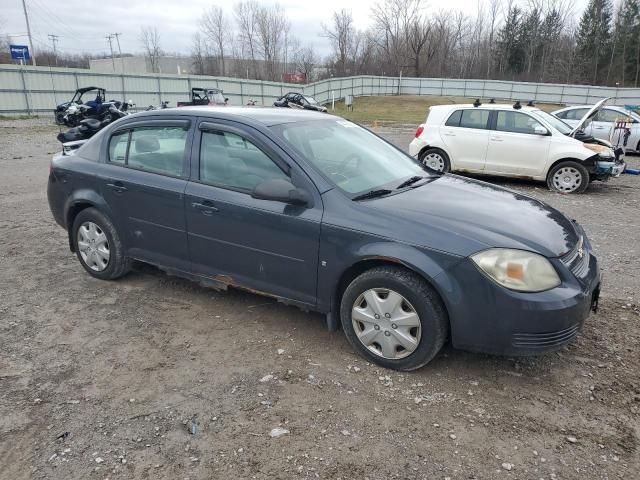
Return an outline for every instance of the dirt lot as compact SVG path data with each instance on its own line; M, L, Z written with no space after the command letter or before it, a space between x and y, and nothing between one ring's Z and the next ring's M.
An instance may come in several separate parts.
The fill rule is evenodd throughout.
M0 479L184 479L288 478L359 479L638 479L640 474L640 314L638 308L640 285L640 178L626 175L607 184L595 184L585 195L559 196L534 183L497 182L547 201L584 224L600 257L605 280L601 309L590 318L578 340L558 353L527 359L504 358L466 353L446 347L433 363L411 375L385 371L355 356L342 334L326 332L322 317L239 291L215 292L144 266L116 283L89 278L67 247L66 235L50 218L45 191L49 156L58 149L51 127L40 121L0 121ZM383 131L400 145L407 146L408 134ZM277 439L268 434L277 426L290 431ZM630 161L640 167L639 156Z

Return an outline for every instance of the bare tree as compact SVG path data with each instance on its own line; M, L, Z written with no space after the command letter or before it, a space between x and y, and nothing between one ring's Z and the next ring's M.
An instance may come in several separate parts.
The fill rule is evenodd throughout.
M349 55L352 53L356 34L353 22L352 12L343 9L338 12L334 12L331 26L322 24L323 36L329 39L333 47L338 76L342 76L347 75Z
M265 75L270 80L277 80L279 76L278 63L283 60L287 47L287 37L290 26L283 8L280 5L276 4L272 6L264 6L259 9L257 19L256 44L264 62L265 68Z
M294 56L294 61L296 66L296 70L304 75L307 82L312 81L313 70L318 63L318 58L313 46L314 45L308 45L297 50Z
M205 43L200 32L196 32L193 37L191 55L192 61L193 63L194 73L198 75L205 75Z
M218 60L218 73L223 76L226 75L225 60L227 49L230 45L232 37L230 32L230 26L226 16L222 8L217 6L211 6L203 15L200 21L202 30L209 41Z
M244 53L243 57L248 59L249 65L252 72L253 78L258 78L256 61L257 49L257 21L260 9L260 4L254 0L245 0L234 5L234 14L239 31L238 35L242 49Z
M153 26L149 26L147 27L142 27L139 39L143 46L145 54L149 61L152 72L157 73L159 72L159 57L163 54L160 45L160 34L157 27Z

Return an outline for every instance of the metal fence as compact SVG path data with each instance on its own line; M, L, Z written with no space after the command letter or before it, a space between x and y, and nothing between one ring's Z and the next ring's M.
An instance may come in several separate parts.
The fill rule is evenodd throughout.
M87 70L9 65L0 65L0 114L30 114L49 113L59 103L69 100L78 87L95 86L106 88L108 99L132 100L139 109L151 105L158 105L163 101L169 101L171 105L187 100L192 87L214 87L222 89L232 105L244 105L250 100L256 100L258 105L269 105L277 98L289 91L303 91L323 103L341 99L346 95L361 96L384 95L419 95L490 98L564 104L592 103L604 97L613 97L616 104L640 104L640 89L484 80L474 80L397 77L359 76L324 80L304 86L293 84L221 77L168 75L164 74L136 74L98 73Z

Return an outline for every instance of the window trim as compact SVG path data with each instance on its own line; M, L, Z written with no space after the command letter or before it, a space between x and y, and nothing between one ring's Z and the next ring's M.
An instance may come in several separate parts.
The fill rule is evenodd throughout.
M449 114L446 119L443 126L447 128L461 128L460 126L460 122L462 117L462 113L463 109L456 109ZM448 125L449 120L457 113L460 112L460 117L456 125Z
M223 133L229 133L241 137L243 140L248 141L274 163L282 172L286 177L292 180L292 167L278 156L274 151L249 132L234 126L205 120L199 123L198 128L200 134L197 142L193 143L197 146L197 163L196 174L192 174L190 181L204 185L245 194L251 196L252 190L228 185L215 183L203 180L201 176L202 144L205 133L213 133L218 132ZM192 151L192 155L196 152Z
M445 121L445 127L450 128L461 128L473 130L483 130L487 131L491 130L492 121L491 123L492 113L495 111L487 109L474 107L475 108L461 108L453 112L452 112L450 116L459 111L461 112L460 119L457 126L447 126ZM477 111L475 110L486 112L488 113L488 117L484 127L480 127L480 128L464 126L461 125L462 117L466 111Z
M112 165L137 171L171 178L182 179L188 179L189 175L189 160L191 149L190 143L191 127L191 120L156 120L152 122L148 121L130 122L109 133L107 145L106 163ZM174 175L164 172L152 171L141 168L130 166L128 162L133 131L137 129L146 128L166 128L170 127L182 129L186 132L184 149L182 159L182 173L178 175ZM128 132L125 162L121 164L111 161L109 153L109 147L112 137L123 133Z

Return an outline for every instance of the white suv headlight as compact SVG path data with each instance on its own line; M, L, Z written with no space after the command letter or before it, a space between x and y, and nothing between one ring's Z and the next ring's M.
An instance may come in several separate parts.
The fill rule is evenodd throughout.
M560 285L560 278L549 260L542 256L534 253L521 250L498 248L493 248L475 254L470 257L477 266L499 284L509 289L526 292L537 292L547 290Z

